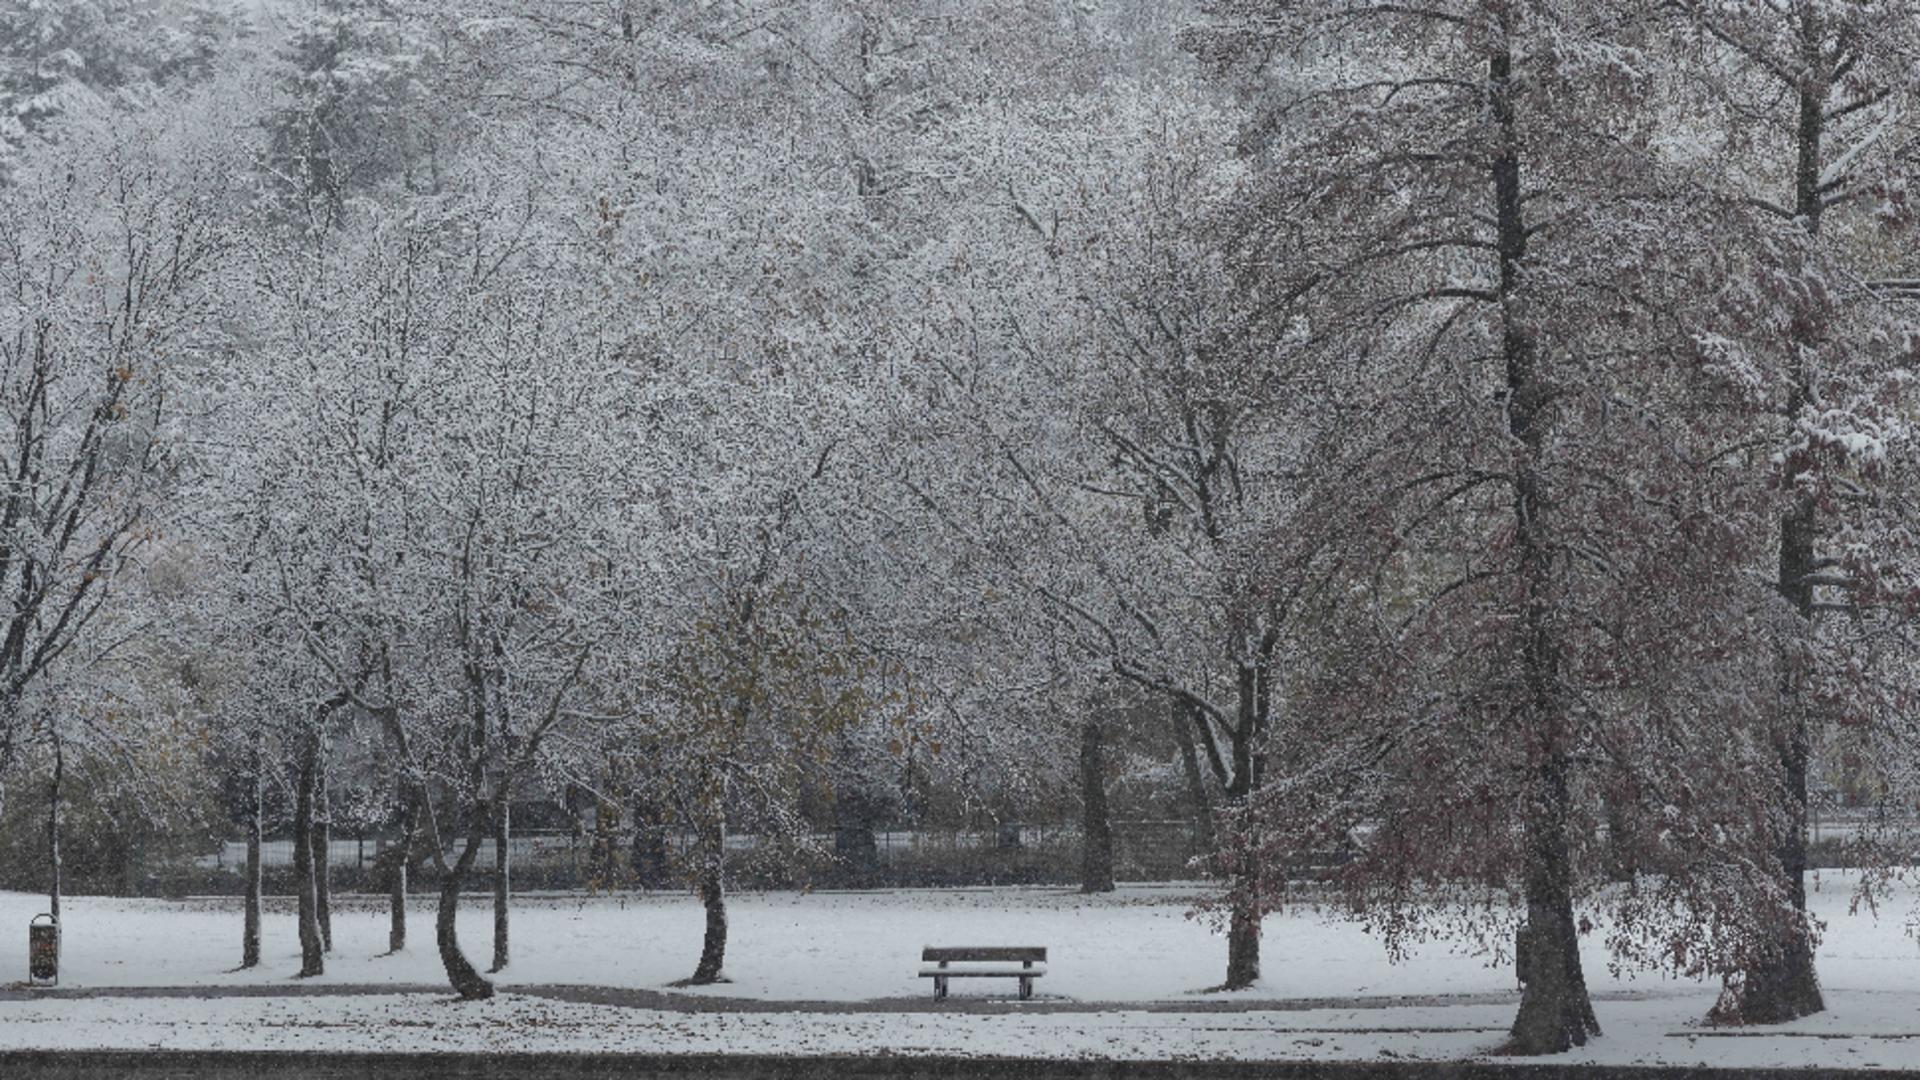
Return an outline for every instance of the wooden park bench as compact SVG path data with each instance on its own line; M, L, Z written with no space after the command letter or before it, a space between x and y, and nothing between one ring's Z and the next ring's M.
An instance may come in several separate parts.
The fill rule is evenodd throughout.
M946 998L949 978L1006 977L1019 979L1019 998L1023 1000L1031 999L1033 980L1044 975L1047 951L1044 947L987 946L957 947L928 947L923 949L920 977L934 979L935 1000ZM950 964L974 965L950 968Z

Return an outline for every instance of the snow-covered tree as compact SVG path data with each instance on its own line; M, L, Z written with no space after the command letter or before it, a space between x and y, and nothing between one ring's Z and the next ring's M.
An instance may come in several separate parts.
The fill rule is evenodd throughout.
M1331 420L1309 454L1311 514L1358 572L1349 601L1332 610L1298 692L1302 720L1273 743L1277 769L1248 827L1256 848L1337 838L1364 826L1372 837L1344 874L1360 908L1402 942L1433 920L1489 941L1512 900L1522 921L1516 949L1526 985L1510 1043L1520 1053L1561 1051L1598 1033L1578 956L1582 896L1616 902L1615 953L1721 973L1740 962L1739 926L1782 900L1766 851L1791 824L1761 813L1773 795L1768 634L1782 616L1751 580L1769 564L1768 498L1741 478L1760 404L1748 388L1786 371L1786 349L1730 302L1774 241L1766 226L1666 135L1652 100L1679 78L1643 10L1529 1L1424 5L1223 0L1190 42L1204 58L1258 80L1265 118L1247 134L1259 165L1242 223L1243 264L1269 278L1263 289L1301 302L1296 317L1317 362L1316 408ZM1599 821L1619 804L1666 872L1635 891L1597 893ZM1476 899L1434 908L1438 889Z
M175 4L149 0L9 0L0 6L0 181L7 179L34 141L46 139L61 118L76 122L98 122L120 109L147 105L161 88L202 81L211 75L216 53L231 46L247 29L244 17L230 5L212 0Z
M1796 0L1763 8L1686 2L1674 5L1674 50L1687 63L1686 89L1702 154L1715 154L1726 189L1780 224L1782 237L1759 252L1748 317L1769 326L1792 350L1787 366L1753 391L1766 403L1767 419L1755 432L1773 450L1765 476L1779 491L1776 589L1796 615L1777 644L1780 711L1776 740L1784 782L1778 872L1791 904L1783 917L1767 921L1751 959L1732 977L1720 1011L1743 1022L1780 1023L1823 1009L1807 922L1805 829L1812 752L1825 726L1887 717L1892 669L1862 663L1868 642L1851 626L1818 627L1820 613L1844 610L1880 623L1906 621L1914 569L1906 522L1877 508L1900 500L1911 463L1902 447L1911 407L1904 386L1913 362L1912 331L1876 281L1901 278L1900 244L1913 239L1913 217L1905 202L1920 156L1920 87L1914 83L1911 58L1920 46L1920 11L1905 3L1846 4Z
M235 185L234 156L196 129L192 113L117 126L76 129L70 139L29 159L0 200L0 415L9 434L4 497L0 497L0 578L6 597L0 628L0 786L41 720L27 704L52 673L102 655L137 623L115 609L169 521L170 482L184 447L175 406L196 351L208 343L234 237L225 209Z

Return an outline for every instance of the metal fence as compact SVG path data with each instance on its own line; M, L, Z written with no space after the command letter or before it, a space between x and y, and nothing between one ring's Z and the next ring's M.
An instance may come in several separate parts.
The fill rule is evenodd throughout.
M873 830L874 855L883 865L917 856L1015 850L1072 854L1081 842L1077 824L1008 824L982 829L884 827ZM1138 820L1113 822L1116 856L1124 868L1149 879L1190 875L1190 860L1200 853L1193 822ZM509 837L509 859L517 865L552 863L578 864L591 858L596 845L605 842L590 831L524 830ZM1888 828L1888 821L1868 814L1810 810L1807 834L1811 843L1852 841ZM371 834L365 837L333 838L329 845L329 863L336 867L369 868L394 839ZM238 870L246 865L245 841L227 840L218 851L195 859L199 867ZM262 865L269 868L292 866L294 845L291 839L277 838L261 843ZM660 836L668 850L683 854L697 842L691 830L669 829ZM726 842L730 851L744 854L759 850L761 839L752 833L729 833ZM836 833L822 832L812 835L813 846L822 851L841 850ZM494 842L487 838L481 842L475 865L483 870L494 863ZM613 839L622 851L632 849L633 832L626 828ZM458 851L448 850L450 861Z
M567 832L530 833L509 836L508 847L509 858L514 861L555 857L569 857L577 841ZM366 868L394 841L386 837L369 836L346 839L332 838L326 847L330 865ZM212 868L242 868L246 862L246 842L227 840L215 854L199 856L196 865ZM294 842L290 839L264 840L261 845L261 864L266 867L282 867L294 865ZM477 865L492 865L495 843L489 838L481 843Z
M920 859L986 857L987 853L1026 853L1034 858L1054 857L1070 869L1081 841L1078 825L1007 823L984 829L883 827L872 830L873 855L882 866ZM1146 878L1183 877L1189 860L1198 852L1194 823L1182 821L1115 821L1112 826L1119 864ZM606 841L590 831L528 830L513 833L508 840L509 859L516 865L564 864L580 866ZM328 846L328 862L335 867L369 868L396 839L377 835L343 838L335 834ZM246 842L228 839L217 851L194 860L201 868L240 871L246 863ZM275 837L260 844L263 867L282 868L293 865L294 841ZM669 829L659 838L671 852L684 853L698 841L691 830ZM816 850L845 851L851 837L847 833L819 832L810 837ZM728 850L746 855L760 849L762 839L751 833L730 833L726 839ZM494 863L494 842L485 838L477 851L476 868L485 869ZM632 851L634 832L627 828L611 839L618 850ZM449 861L458 854L449 849Z

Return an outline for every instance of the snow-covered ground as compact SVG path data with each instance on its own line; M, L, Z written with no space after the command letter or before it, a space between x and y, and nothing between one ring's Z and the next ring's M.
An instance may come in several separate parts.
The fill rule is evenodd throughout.
M207 1047L582 1050L823 1053L890 1052L1126 1057L1349 1058L1475 1056L1498 1044L1512 1018L1512 1003L1377 1000L1511 993L1512 972L1434 946L1395 966L1358 926L1304 912L1270 918L1263 939L1265 980L1253 991L1229 997L1202 993L1222 976L1224 944L1205 923L1187 917L1194 886L1137 886L1092 899L1058 888L737 895L730 906L729 982L706 993L796 1004L795 1012L682 1013L507 994L492 1002L460 1004L437 992L312 997L55 999L0 1001L0 1047ZM1819 959L1830 1011L1784 1028L1734 1032L1699 1027L1715 987L1648 974L1611 975L1595 934L1585 958L1606 1036L1568 1061L1920 1066L1920 965L1906 927L1912 896L1897 897L1874 912L1849 912L1849 883L1829 873L1811 897L1828 926ZM297 951L291 915L269 913L265 965L236 973L240 924L234 901L68 900L61 985L79 987L291 985ZM689 896L659 896L520 899L514 914L514 956L502 988L563 985L661 989L692 971L703 915ZM915 969L924 944L1039 944L1051 950L1039 1003L1085 1005L1072 1012L887 1012L886 1002L930 996ZM335 951L319 984L441 984L426 905L415 912L413 949L385 957L386 914L378 904L357 899L334 914ZM25 923L43 904L33 895L0 892L0 928L18 928L20 971L0 970L0 984L24 976ZM485 959L490 915L478 902L462 912L460 930L471 957ZM1011 980L956 983L955 996L1008 996ZM810 1012L804 1002L875 1003L872 1010ZM1253 1006L1249 1011L1200 1011L1225 1000ZM1302 1009L1300 1000L1349 999L1354 1003Z
M707 991L722 996L766 999L848 1001L925 996L929 984L916 976L920 947L930 944L1031 944L1049 947L1049 972L1037 987L1044 997L1085 1002L1179 1001L1218 984L1224 975L1225 941L1188 911L1199 886L1155 885L1089 898L1059 887L742 894L730 898L729 983ZM62 985L89 987L269 984L288 979L298 968L294 917L279 903L265 917L265 964L237 973L241 931L238 900L173 901L75 897L65 900ZM512 924L513 958L501 985L559 984L660 988L691 973L698 956L704 915L685 893L626 896L516 898ZM1352 922L1304 911L1273 916L1264 924L1262 984L1236 998L1330 998L1498 993L1515 990L1513 972L1432 944L1398 966L1389 963L1378 941ZM1920 947L1906 931L1914 897L1900 894L1874 912L1850 913L1851 883L1831 873L1811 882L1811 902L1828 927L1818 958L1825 985L1834 990L1920 989ZM433 947L431 897L416 897L409 950L387 957L387 918L381 897L346 897L333 917L335 946L321 984L439 984L444 976ZM1610 975L1600 933L1589 936L1584 961L1592 988L1659 995L1697 991L1700 985L1647 972ZM36 895L0 892L0 959L8 932L18 934L18 972L0 966L0 984L24 977L25 926L45 902ZM491 912L477 896L462 910L458 929L469 956L484 962L490 943ZM1004 994L1012 985L998 979L955 984L954 994Z
M1499 1044L1511 1019L1511 1005L1479 1005L1211 1013L1170 1013L1120 1009L1044 1014L750 1012L687 1013L557 1001L510 992L478 1004L418 993L329 997L175 998L106 998L0 1002L0 1049L221 1049L705 1054L720 1053L798 1055L888 1054L1130 1059L1304 1060L1406 1059L1457 1060L1481 1057ZM1678 999L1603 1000L1595 1006L1606 1035L1553 1061L1571 1063L1802 1067L1913 1068L1920 1063L1920 1022L1915 1016L1916 995L1837 992L1826 1015L1765 1032L1705 1030L1689 1023L1713 998L1697 992Z

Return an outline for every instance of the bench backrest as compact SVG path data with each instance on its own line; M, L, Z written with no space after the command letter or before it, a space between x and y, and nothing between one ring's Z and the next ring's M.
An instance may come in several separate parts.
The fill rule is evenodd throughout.
M922 962L979 961L1047 961L1047 949L1043 947L1005 946L977 947L938 947L928 946L923 949Z

